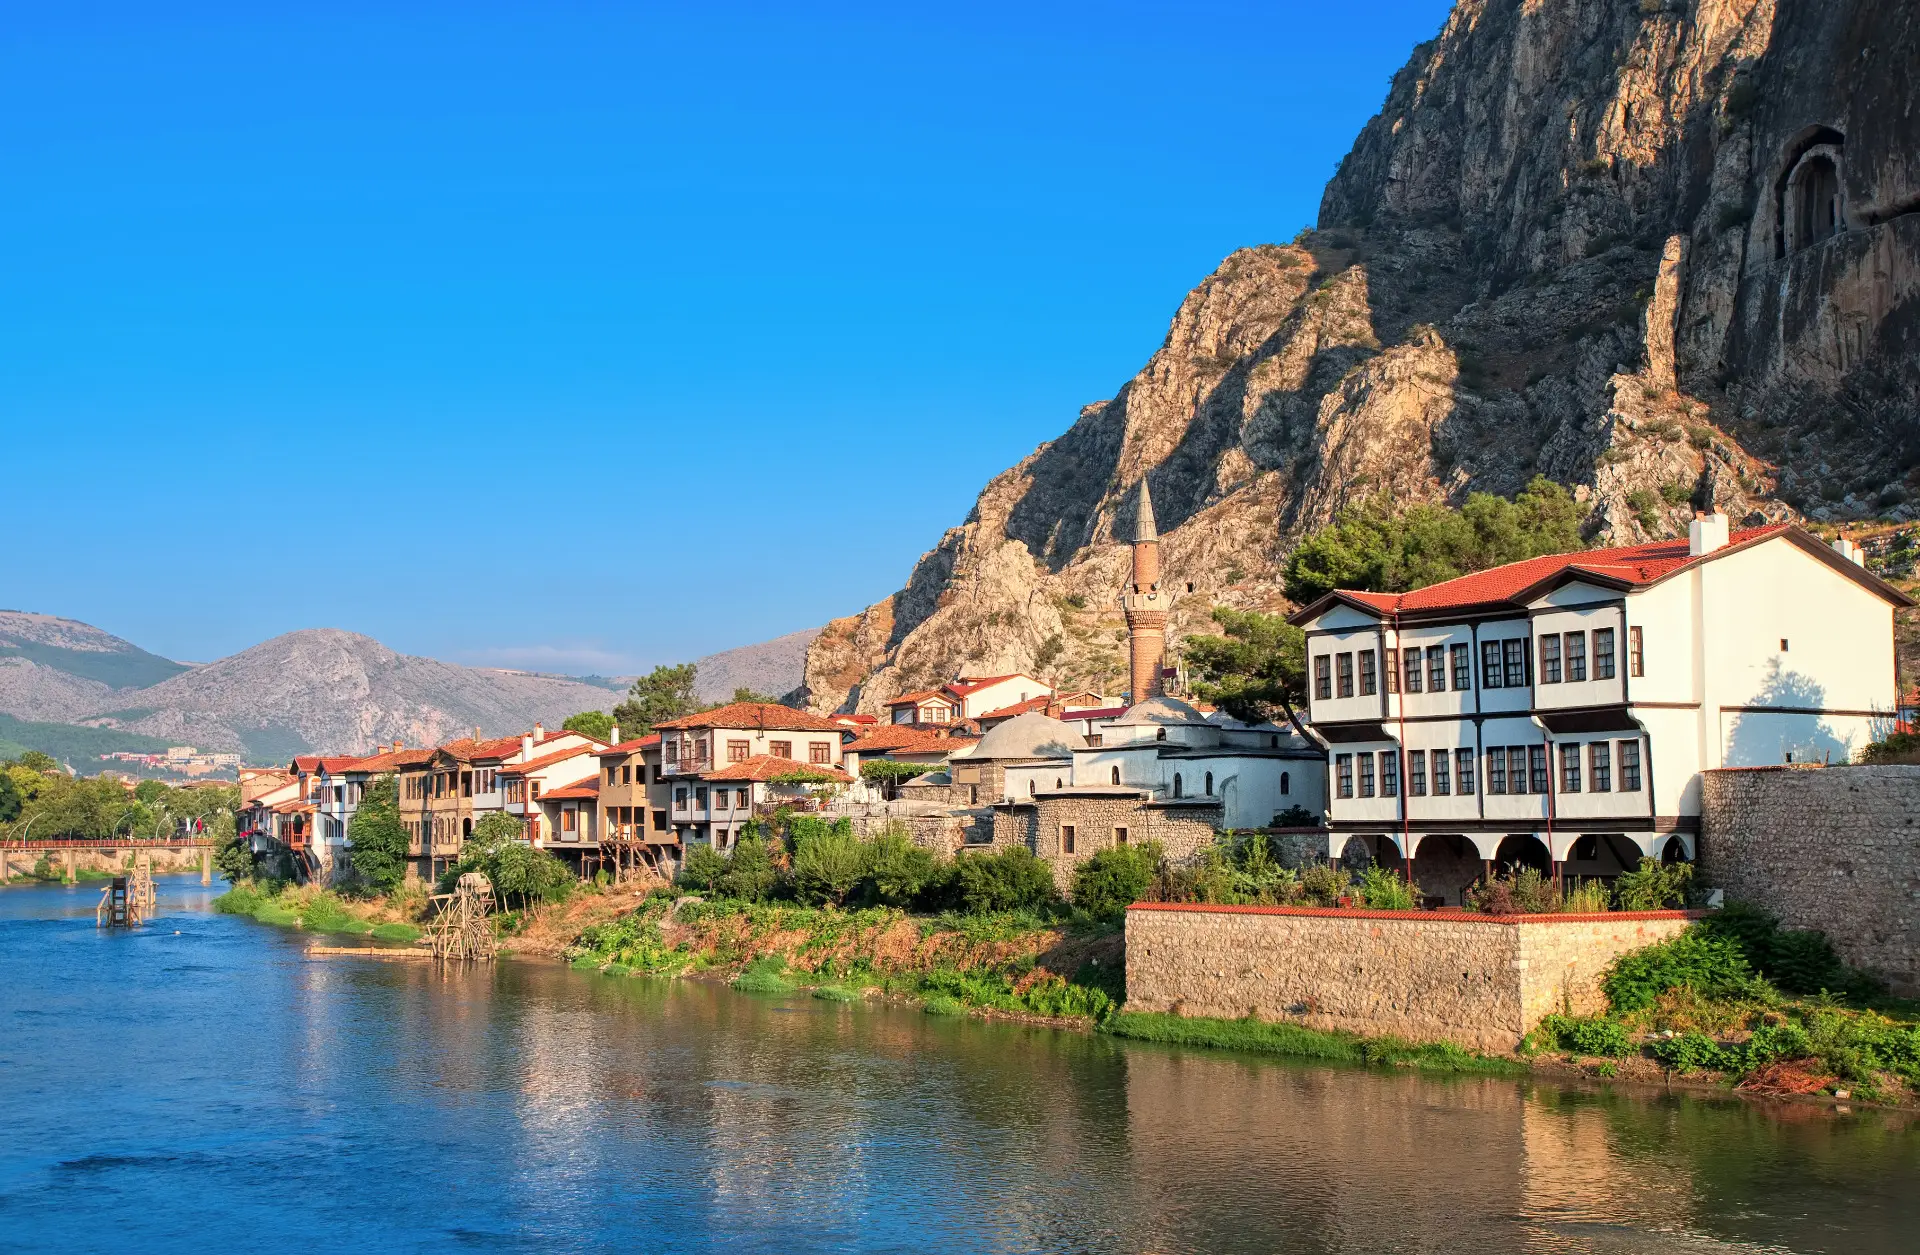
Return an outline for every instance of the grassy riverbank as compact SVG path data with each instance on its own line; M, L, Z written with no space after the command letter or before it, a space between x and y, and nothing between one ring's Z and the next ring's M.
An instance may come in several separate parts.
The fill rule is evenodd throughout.
M405 908L389 898L365 902L352 902L334 893L309 886L297 887L242 882L212 901L216 912L249 917L263 924L328 934L366 936L384 942L409 943L421 936L421 928L399 917Z

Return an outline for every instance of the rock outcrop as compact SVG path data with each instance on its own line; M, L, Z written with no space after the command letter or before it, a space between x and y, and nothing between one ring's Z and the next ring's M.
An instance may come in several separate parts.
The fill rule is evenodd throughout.
M1403 500L1457 500L1473 489L1512 493L1538 472L1568 484L1592 506L1595 534L1624 542L1670 534L1709 499L1739 519L1913 517L1907 495L1920 481L1920 121L1913 116L1920 65L1920 11L1870 0L1793 4L1761 0L1460 0L1437 38L1418 48L1324 193L1318 227L1291 244L1238 250L1184 300L1162 347L1113 400L1087 407L1064 434L988 484L970 516L921 560L900 594L827 627L808 650L807 685L813 707L875 710L892 694L967 671L1037 670L1062 683L1118 692L1125 667L1118 594L1135 484L1147 476L1160 518L1167 584L1177 595L1169 639L1204 621L1213 604L1280 605L1279 568L1292 542L1357 497L1387 489Z

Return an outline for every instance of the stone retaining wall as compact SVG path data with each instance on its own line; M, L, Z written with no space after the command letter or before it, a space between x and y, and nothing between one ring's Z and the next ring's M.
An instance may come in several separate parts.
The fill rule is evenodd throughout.
M1753 903L1779 916L1785 925L1823 931L1846 962L1884 977L1898 994L1920 996L1920 766L1805 766L1713 770L1704 773L1699 868L1703 883L1725 890L1729 900Z
M1370 1035L1392 1035L1416 1041L1447 1040L1482 1051L1511 1052L1543 1016L1558 1011L1589 1015L1606 1009L1598 978L1615 956L1675 936L1696 917L1680 912L1496 917L1455 910L1420 912L1139 904L1129 909L1126 922L1126 1002L1128 1009L1220 1018L1247 1016Z

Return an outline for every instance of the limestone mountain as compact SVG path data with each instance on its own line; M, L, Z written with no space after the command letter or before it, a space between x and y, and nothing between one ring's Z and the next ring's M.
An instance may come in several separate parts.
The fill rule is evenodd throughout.
M806 629L767 641L723 651L696 659L696 694L704 701L727 701L740 686L777 697L793 692L803 684L807 648L819 633L820 629Z
M99 628L74 620L44 614L0 610L0 711L25 719L64 722L111 699L115 690L157 683L186 670L186 665L161 658Z
M809 648L806 677L813 707L877 710L886 697L968 670L1038 670L1064 684L1114 691L1124 684L1124 637L1118 602L1137 481L1150 480L1174 602L1170 640L1204 621L1212 605L1279 606L1280 568L1293 542L1358 497L1386 489L1404 500L1458 500L1474 489L1510 494L1543 472L1592 505L1595 536L1623 542L1673 534L1709 499L1740 521L1916 516L1907 495L1920 486L1920 88L1920 8L1866 0L1560 0L1459 0L1437 38L1418 47L1324 192L1318 225L1291 243L1237 250L1183 300L1163 345L1113 399L1086 407L1066 432L987 484L970 516L919 561L901 593L825 629Z

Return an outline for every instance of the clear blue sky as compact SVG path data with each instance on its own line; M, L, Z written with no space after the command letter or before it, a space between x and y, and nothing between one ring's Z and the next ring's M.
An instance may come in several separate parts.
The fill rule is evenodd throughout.
M891 593L988 480L1119 387L1157 346L1182 295L1235 247L1288 239L1314 216L1323 183L1415 44L1438 31L1447 2L892 5L92 4L11 7L0 43L0 516L9 534L0 605L79 617L177 659L208 660L297 627L338 626L450 661L614 674L814 626Z

